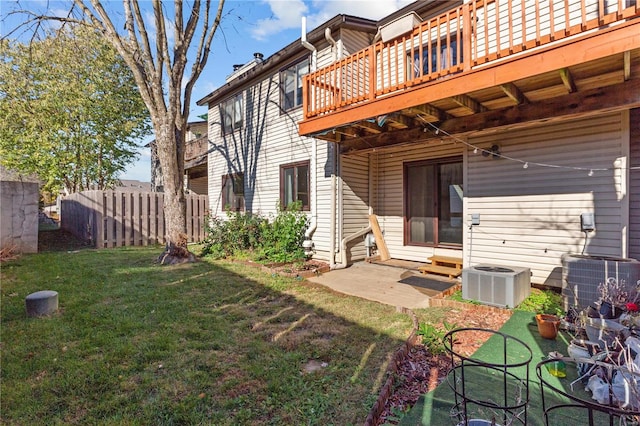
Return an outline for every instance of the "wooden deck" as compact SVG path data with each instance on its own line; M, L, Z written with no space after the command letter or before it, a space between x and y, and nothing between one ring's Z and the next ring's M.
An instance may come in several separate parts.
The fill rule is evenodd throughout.
M476 124L468 122L471 117L477 117L483 129L490 121L505 124L517 123L608 108L619 108L637 104L637 97L632 99L624 95L639 90L637 75L640 64L640 0L617 2L598 0L539 0L534 10L523 10L521 0L472 0L438 16L426 19L409 32L390 40L382 41L305 76L303 87L303 121L299 123L300 134L349 145L350 150L371 148L423 138L422 129L432 130L428 123L435 123L449 134L478 130ZM606 101L613 104L603 106L588 104L596 90L604 91L607 86L606 97L599 93L598 102ZM534 105L533 112L525 109L505 118L504 109L515 106L524 107ZM406 132L415 129L421 133L393 137L385 134ZM563 105L579 105L581 110L562 110ZM555 110L545 113L546 103Z

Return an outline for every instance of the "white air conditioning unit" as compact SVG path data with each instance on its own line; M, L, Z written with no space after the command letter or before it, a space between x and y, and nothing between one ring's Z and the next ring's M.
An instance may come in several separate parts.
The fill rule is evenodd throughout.
M474 300L483 303L495 306L512 308L520 304L523 300L529 296L531 287L530 279L531 273L529 268L512 267L484 264L473 266L462 270L462 295L464 299Z
M565 311L572 306L582 309L590 305L599 299L598 285L613 277L619 282L624 281L629 289L635 287L640 279L640 262L634 259L603 256L572 254L563 254L562 259L563 274L562 291Z
M421 23L422 19L415 12L411 12L394 20L379 28L382 41L385 42L395 39L401 35L411 31Z

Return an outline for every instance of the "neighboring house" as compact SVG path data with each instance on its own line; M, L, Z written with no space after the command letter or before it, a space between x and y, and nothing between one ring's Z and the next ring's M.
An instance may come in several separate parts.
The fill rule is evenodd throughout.
M127 180L119 179L116 186L115 186L114 190L118 191L131 192L150 192L151 188L151 184L148 182L144 182L137 180Z
M198 121L187 123L187 133L185 139L185 171L184 182L187 193L199 194L206 195L208 190L207 167L207 121ZM155 140L146 145L151 148L151 190L154 192L163 192L162 171L156 149Z
M640 258L640 2L633 0L469 1L418 1L377 22L339 15L264 61L255 61L235 72L225 85L198 102L209 104L209 137L213 149L209 157L209 193L212 212L224 216L224 207L255 212L272 212L277 201L285 204L299 198L311 216L315 256L340 266L366 256L359 232L369 226L369 210L377 216L391 258L425 262L433 254L461 257L466 266L485 263L532 268L532 283L561 286L563 253ZM596 231L582 232L581 213L594 214ZM480 221L472 226L472 215Z

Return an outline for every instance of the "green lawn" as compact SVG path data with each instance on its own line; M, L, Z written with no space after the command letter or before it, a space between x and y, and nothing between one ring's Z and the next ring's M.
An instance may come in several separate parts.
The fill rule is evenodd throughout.
M160 267L153 262L162 249L157 247L70 251L27 255L1 265L1 390L0 424L143 424L147 425L192 424L238 425L249 424L362 424L377 397L390 358L406 338L412 325L409 317L388 306L336 294L303 281L274 276L240 264L204 260L194 264ZM26 318L24 298L37 290L56 290L59 294L60 311L49 318ZM327 364L318 371L306 373L303 368L310 361Z

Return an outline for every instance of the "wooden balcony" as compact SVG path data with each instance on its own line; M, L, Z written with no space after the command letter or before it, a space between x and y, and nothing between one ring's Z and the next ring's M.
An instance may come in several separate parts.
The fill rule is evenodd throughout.
M472 0L439 16L423 21L411 31L391 40L383 41L305 76L303 84L303 120L299 124L299 133L337 142L352 142L353 148L386 145L384 134L394 131L426 128L428 123L438 123L438 127L454 133L564 115L581 114L598 109L630 108L640 106L640 0ZM377 141L361 141L371 137ZM412 135L403 137L410 142Z
M207 169L208 139L206 135L205 136L185 142L185 171L191 179L207 176Z

